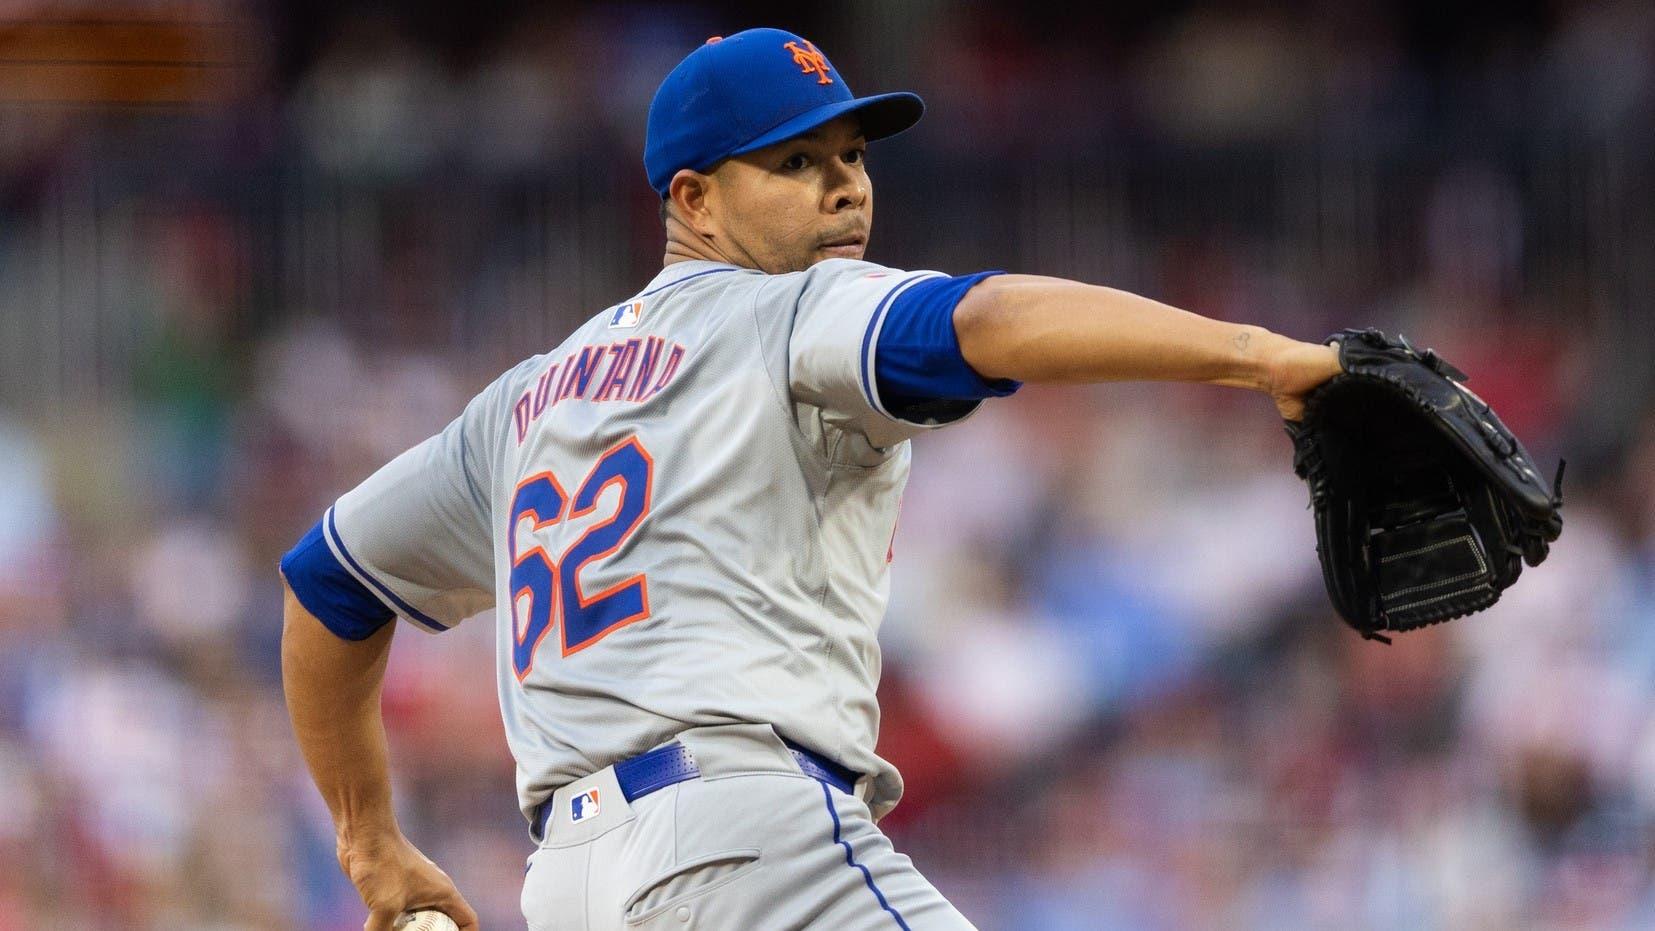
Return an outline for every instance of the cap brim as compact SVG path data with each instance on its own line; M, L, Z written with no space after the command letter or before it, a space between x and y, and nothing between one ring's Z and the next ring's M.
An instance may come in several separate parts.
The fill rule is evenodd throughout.
M870 142L900 133L917 123L924 111L924 102L917 95L906 92L893 92L826 104L792 118L733 151L731 155L744 154L801 135L846 114L859 116L864 139Z

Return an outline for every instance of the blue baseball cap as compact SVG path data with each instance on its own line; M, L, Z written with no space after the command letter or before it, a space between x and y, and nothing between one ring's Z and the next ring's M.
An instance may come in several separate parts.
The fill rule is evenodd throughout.
M869 141L897 134L918 122L925 105L916 94L900 92L856 98L837 70L812 43L784 29L758 28L712 39L688 55L666 76L652 100L647 123L644 162L651 187L665 199L673 176L681 169L704 171L725 158L764 147L807 132L842 115L853 113L860 118L863 135Z

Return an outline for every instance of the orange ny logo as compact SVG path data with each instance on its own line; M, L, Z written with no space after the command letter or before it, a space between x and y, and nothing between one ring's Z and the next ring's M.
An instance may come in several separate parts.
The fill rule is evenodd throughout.
M804 39L802 48L796 41L788 41L783 47L792 53L793 62L801 67L801 72L806 75L813 73L818 75L818 84L829 84L834 83L828 73L830 67L825 57L810 41Z

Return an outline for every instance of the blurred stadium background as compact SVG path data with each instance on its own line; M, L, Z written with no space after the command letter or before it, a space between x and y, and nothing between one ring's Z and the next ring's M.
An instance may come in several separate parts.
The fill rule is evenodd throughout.
M961 273L989 267L1080 277L1313 340L1345 324L1399 329L1457 361L1544 463L1569 458L1568 530L1551 559L1486 614L1381 646L1357 640L1327 609L1302 489L1267 401L1238 393L1153 386L1028 391L920 442L897 543L880 749L907 774L908 798L884 826L982 928L1655 928L1655 317L1655 6L1632 2L1121 3L1093 13L1046 13L1044 4L921 2L846 5L445 3L24 0L0 10L0 929L359 928L362 909L334 863L330 826L291 742L278 683L278 557L337 494L440 425L501 368L558 342L576 321L633 292L659 266L660 230L638 155L649 94L674 61L707 36L765 23L810 34L863 93L909 87L931 107L919 128L872 151L878 206L871 260ZM522 927L516 899L528 846L498 720L486 623L439 638L399 632L385 699L406 831L455 876L490 928Z

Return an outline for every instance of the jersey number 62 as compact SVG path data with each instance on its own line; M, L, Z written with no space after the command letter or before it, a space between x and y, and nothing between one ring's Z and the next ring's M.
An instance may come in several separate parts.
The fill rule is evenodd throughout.
M562 614L561 654L566 657L588 646L619 627L649 617L647 582L641 573L588 596L580 585L580 572L588 563L616 552L650 509L653 460L636 438L629 438L603 454L570 499L552 472L542 472L522 480L514 491L507 534L511 565L509 581L514 640L512 658L517 679L523 680L532 668L535 651ZM556 560L538 543L519 554L517 542L525 521L531 522L528 533L593 512L603 491L612 483L621 486L620 504L613 515L588 527Z

